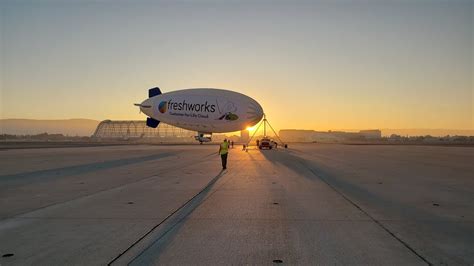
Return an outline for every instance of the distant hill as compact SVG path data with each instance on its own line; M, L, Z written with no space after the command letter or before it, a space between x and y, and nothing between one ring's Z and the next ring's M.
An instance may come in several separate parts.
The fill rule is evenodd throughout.
M88 119L78 119L56 120L46 120L24 119L0 119L0 134L24 135L28 135L44 133L53 134L60 134L72 136L91 136L95 130L100 121Z

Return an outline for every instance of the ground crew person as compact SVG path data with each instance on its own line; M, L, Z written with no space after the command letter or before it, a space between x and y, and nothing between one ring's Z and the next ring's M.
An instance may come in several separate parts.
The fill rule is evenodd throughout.
M223 143L220 144L219 153L221 157L222 165L222 169L224 170L226 169L227 161L228 151L229 145L229 141L228 143L227 139L224 139Z

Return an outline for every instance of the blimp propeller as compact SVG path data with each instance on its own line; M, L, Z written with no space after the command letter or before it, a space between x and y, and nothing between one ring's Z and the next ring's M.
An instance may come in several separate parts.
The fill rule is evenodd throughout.
M151 108L151 105L145 105L137 103L136 103L133 105L140 107L147 108Z
M143 113L142 112L142 108L151 108L151 105L145 105L137 103L136 103L133 105L140 107L139 110L139 114Z

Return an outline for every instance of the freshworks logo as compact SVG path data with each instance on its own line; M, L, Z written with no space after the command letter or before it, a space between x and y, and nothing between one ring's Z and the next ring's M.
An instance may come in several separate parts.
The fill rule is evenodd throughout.
M167 111L168 107L168 103L165 101L163 101L159 103L158 108L160 113L165 113Z

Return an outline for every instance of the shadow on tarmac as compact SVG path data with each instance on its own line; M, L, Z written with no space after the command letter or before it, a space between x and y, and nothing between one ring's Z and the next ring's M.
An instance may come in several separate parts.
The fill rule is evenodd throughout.
M86 164L57 168L9 175L4 175L0 176L0 180L3 184L8 183L13 183L15 184L24 182L31 183L32 181L48 179L55 179L75 175L80 175L102 170L105 170L117 167L121 167L134 164L141 163L148 161L156 160L176 155L172 153L161 153L157 154L131 158L126 158L101 162L97 162Z
M425 252L421 253L422 248L413 246L401 238L411 238L413 234L418 239L430 239L434 238L447 239L453 237L465 247L472 246L472 239L474 239L474 233L469 226L461 223L451 226L446 222L446 218L434 211L430 211L424 208L402 202L403 197L399 198L389 197L382 192L372 191L346 176L338 176L322 169L324 168L316 162L307 160L291 153L291 151L261 151L262 155L271 163L275 165L282 165L303 177L314 181L318 179L326 184L350 203L364 213L400 242L428 264L430 263ZM397 237L385 224L391 220L398 221L404 221L405 230L409 232L408 235L400 236L399 232ZM466 262L451 256L435 246L431 248L456 262L461 264ZM399 192L403 195L403 190ZM429 258L433 255L429 253ZM371 215L375 212L376 216Z
M155 229L161 226L157 233L157 236L153 242L139 254L132 259L127 265L149 265L156 264L159 260L160 255L165 251L170 243L172 243L175 238L188 219L190 214L205 201L207 196L213 193L209 194L216 183L221 177L225 175L226 170L221 170L199 193L185 203L158 225Z

